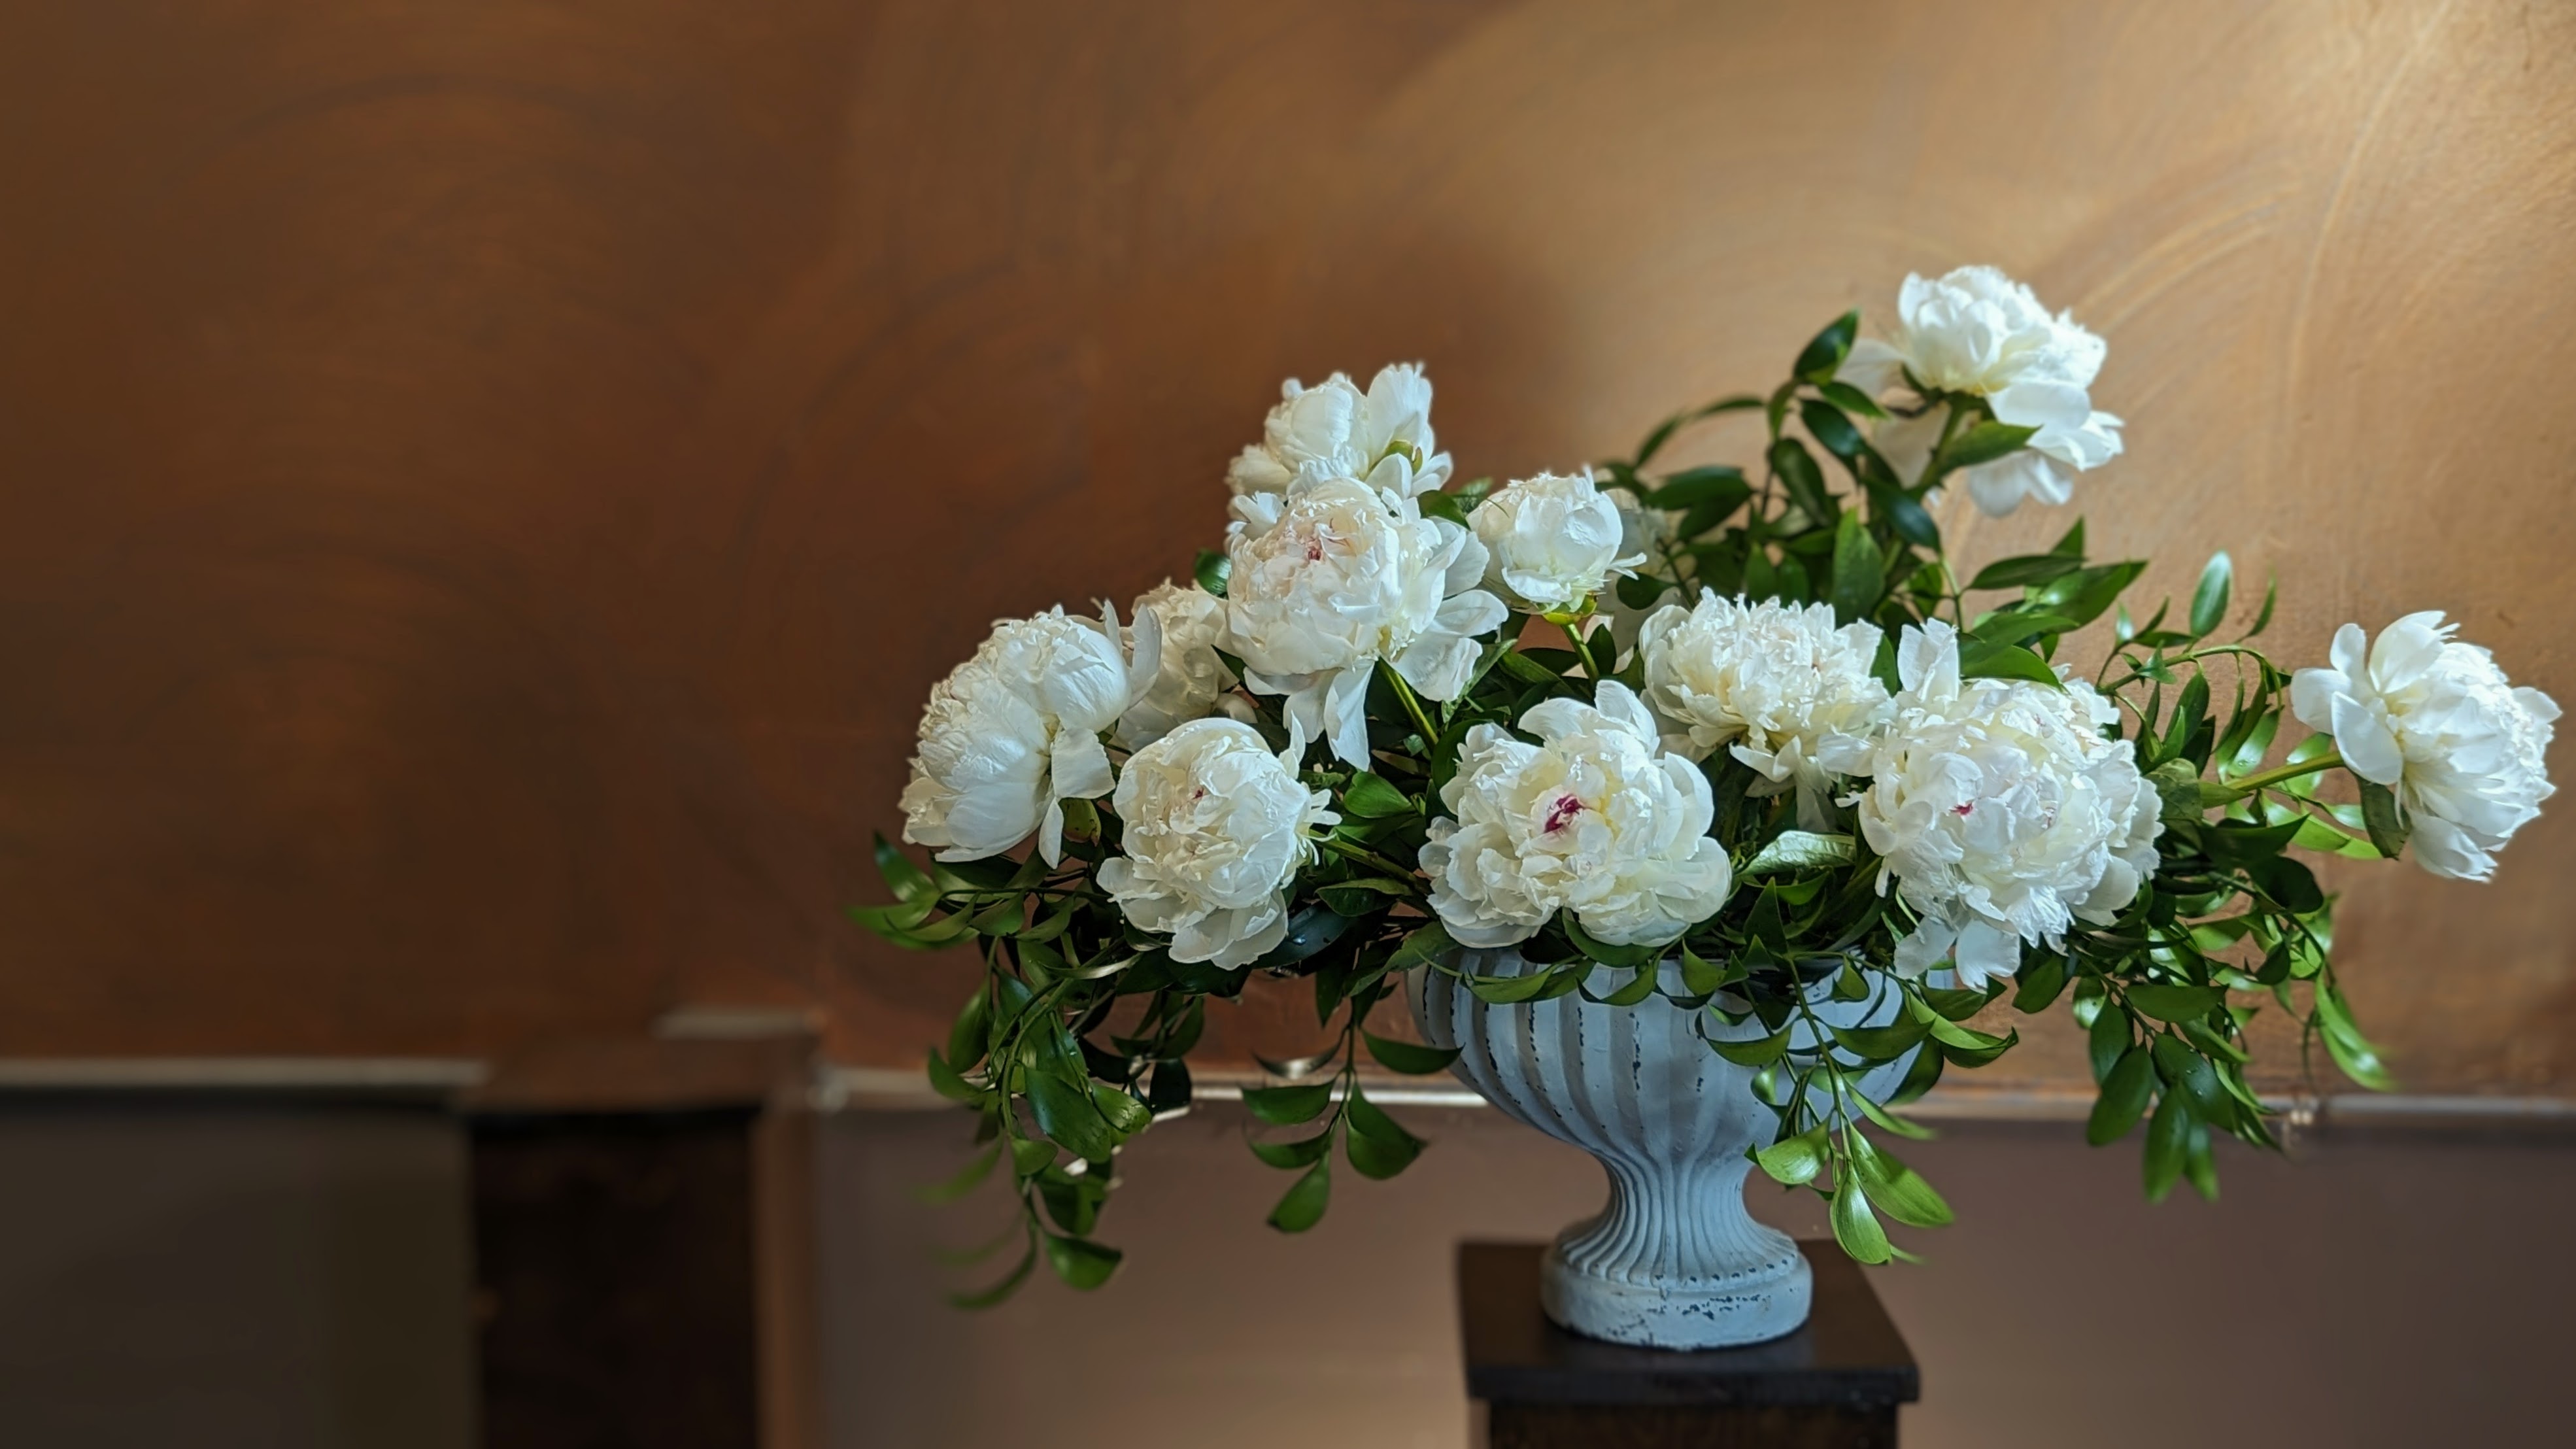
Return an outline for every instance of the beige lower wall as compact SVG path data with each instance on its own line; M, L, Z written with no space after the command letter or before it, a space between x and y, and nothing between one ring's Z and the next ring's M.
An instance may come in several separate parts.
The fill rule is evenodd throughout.
M2576 1138L2342 1135L2307 1146L2298 1162L2227 1156L2220 1204L2139 1202L2134 1147L2088 1151L2074 1126L1960 1126L1907 1155L1950 1195L1962 1224L1913 1239L1932 1261L1874 1279L1924 1366L1925 1400L1903 1416L1907 1449L2063 1449L2067 1446L2402 1446L2526 1442L2558 1419L2576 1267L2553 1241L2555 1207L2576 1195ZM1087 1298L1042 1281L1001 1310L971 1317L941 1307L930 1247L974 1242L1007 1220L998 1197L927 1209L909 1195L962 1160L968 1121L945 1114L845 1116L824 1136L824 1363L835 1449L1014 1444L1311 1449L1318 1445L1454 1449L1471 1441L1450 1298L1450 1244L1463 1237L1539 1238L1598 1204L1599 1176L1586 1159L1480 1109L1406 1113L1436 1145L1401 1182L1377 1185L1344 1173L1328 1221L1305 1239L1282 1239L1260 1223L1285 1178L1248 1157L1233 1109L1208 1109L1152 1132L1121 1159L1124 1185L1102 1235L1131 1251L1121 1278ZM1799 1200L1756 1189L1757 1210L1804 1235L1823 1230Z

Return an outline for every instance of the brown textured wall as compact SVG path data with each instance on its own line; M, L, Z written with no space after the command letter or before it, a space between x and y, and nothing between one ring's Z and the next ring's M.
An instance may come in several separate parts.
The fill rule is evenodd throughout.
M2572 448L2562 380L2576 363L2576 16L2566 4L1313 5L823 3L98 3L0 16L0 660L0 1052L503 1052L556 1035L624 1036L683 1003L821 1004L842 1059L901 1063L947 1014L965 967L867 943L836 912L869 893L868 832L889 827L919 696L1000 614L1132 593L1179 568L1221 523L1220 471L1284 376L1424 357L1440 387L1440 430L1467 476L1559 465L1619 447L1672 405L1774 377L1814 325L1850 304L1884 311L1903 272L1986 259L2018 272L2111 339L2099 401L2130 418L2130 454L2079 490L2097 540L2164 559L2149 585L2175 587L2215 545L2283 578L2282 650L2312 655L2337 621L2448 607L2522 679L2576 697L2576 658L2551 632ZM2563 1090L2576 1075L2575 831L2535 825L2485 890L2383 867L2349 898L2341 948L2353 995L2418 1089ZM2064 519L1952 517L1970 557L2024 549ZM2045 1042L1999 1071L2027 1081L2081 1070Z

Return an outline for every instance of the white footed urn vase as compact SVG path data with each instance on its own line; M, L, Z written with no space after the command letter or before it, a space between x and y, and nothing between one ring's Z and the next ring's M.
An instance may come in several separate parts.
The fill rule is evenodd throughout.
M1412 981L1412 1005L1426 1042L1461 1050L1452 1071L1504 1114L1594 1155L1608 1174L1609 1197L1601 1213L1562 1231L1543 1259L1542 1304L1549 1318L1576 1334L1621 1343L1683 1350L1745 1344L1785 1335L1805 1323L1811 1303L1811 1269L1791 1237L1750 1217L1742 1197L1753 1150L1772 1142L1778 1119L1751 1091L1755 1072L1719 1057L1694 1030L1694 1016L1654 997L1633 1008L1598 1004L1577 992L1539 1003L1489 1004L1448 973L1423 969ZM1848 1027L1891 1020L1900 1003L1889 993L1862 1003L1817 1000L1810 1009L1832 1025ZM1473 974L1508 977L1544 969L1507 950L1463 952L1460 965ZM1715 1038L1752 1040L1764 1034L1758 1021L1734 1029L1706 1011L1696 1014ZM1901 1065L1876 1072L1864 1087L1875 1094L1891 1088ZM1677 963L1665 962L1666 986L1678 994ZM1813 1044L1802 1032L1791 1037L1793 1049Z

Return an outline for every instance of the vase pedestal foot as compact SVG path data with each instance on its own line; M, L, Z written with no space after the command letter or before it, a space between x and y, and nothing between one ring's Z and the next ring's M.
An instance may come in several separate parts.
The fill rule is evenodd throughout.
M1766 1342L1794 1331L1807 1320L1812 1300L1812 1273L1806 1258L1784 1239L1785 1252L1756 1268L1719 1279L1635 1282L1587 1271L1567 1261L1563 1244L1550 1245L1541 1262L1540 1300L1547 1319L1572 1332L1612 1343L1680 1349L1731 1347Z

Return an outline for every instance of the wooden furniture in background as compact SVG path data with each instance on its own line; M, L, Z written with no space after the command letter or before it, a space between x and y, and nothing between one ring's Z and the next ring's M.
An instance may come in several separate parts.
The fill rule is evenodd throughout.
M1634 1348L1580 1338L1547 1321L1539 1303L1541 1244L1467 1243L1457 1252L1458 1293L1469 1396L1486 1403L1490 1449L1896 1449L1898 1407L1920 1395L1916 1362L1859 1267L1828 1239L1802 1243L1814 1273L1814 1308L1806 1325L1782 1338L1738 1348L1687 1352Z

